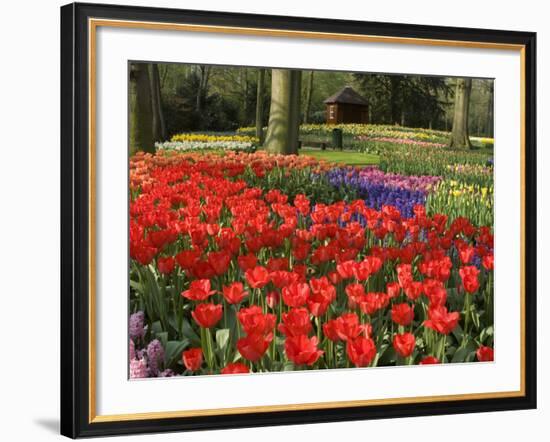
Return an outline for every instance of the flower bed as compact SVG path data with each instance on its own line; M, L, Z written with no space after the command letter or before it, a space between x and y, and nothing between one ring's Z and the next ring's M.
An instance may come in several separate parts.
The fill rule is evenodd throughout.
M435 175L469 184L474 184L487 187L493 184L493 170L489 155L482 152L453 150L412 146L384 149L381 154L380 167L384 171L408 175L420 175L424 174Z
M402 217L409 218L413 216L415 205L425 205L427 193L434 188L441 178L433 176L407 176L390 173L385 173L376 167L372 166L363 168L333 168L325 174L331 184L336 187L340 188L344 187L353 191L356 197L364 199L368 207L379 210L385 205L392 205L398 209Z
M435 190L428 195L426 201L426 209L429 214L434 214L443 212L447 214L451 220L460 217L467 217L476 226L493 226L494 201L493 186L486 187L477 185L469 185L452 180L448 180L440 183Z
M172 150L185 152L196 151L253 151L260 140L253 136L237 135L203 134L197 133L183 133L172 136L170 141L160 142L155 143L156 150Z
M259 140L255 136L241 135L226 135L212 134L190 133L183 133L172 136L170 141L175 142L200 142L205 143L228 142L249 143L253 144L257 144Z
M249 151L254 148L254 144L250 142L230 141L211 141L207 142L197 141L166 141L168 142L155 143L155 148L159 150L192 151L206 151L215 150L224 151L228 150L235 151Z
M289 185L289 195L277 188L277 179L289 182L314 173L329 181L340 173L330 171L329 165L309 159L251 154L201 155L162 152L156 155L138 155L131 158L130 251L131 258L130 377L247 373L273 371L440 363L493 360L493 291L493 238L489 227L475 227L466 217L450 222L444 212L428 216L422 204L413 207L411 217L403 216L398 207L383 204L379 210L369 207L363 199L345 198L330 202L336 193L317 193L314 200ZM413 186L425 189L422 179L391 177L397 189ZM357 171L357 179L384 180L377 170Z
M355 140L371 143L388 143L400 145L411 146L411 145L423 147L444 148L446 144L419 140L414 138L399 138L376 136L358 136Z
M448 132L426 129L402 127L390 125L360 124L351 123L349 124L303 124L299 127L301 136L309 135L330 137L332 130L336 128L342 130L344 136L354 136L385 137L395 139L415 139L424 141L445 139L449 136ZM236 131L242 135L252 135L256 132L254 127L242 127Z

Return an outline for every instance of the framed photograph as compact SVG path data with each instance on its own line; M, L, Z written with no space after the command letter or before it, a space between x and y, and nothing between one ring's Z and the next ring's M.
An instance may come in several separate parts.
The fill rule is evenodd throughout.
M61 433L70 438L135 433L213 429L536 408L536 246L535 33L89 4L72 4L61 7Z

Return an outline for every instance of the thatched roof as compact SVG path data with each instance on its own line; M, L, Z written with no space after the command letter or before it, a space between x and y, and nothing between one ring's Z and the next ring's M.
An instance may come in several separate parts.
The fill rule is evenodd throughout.
M364 106L368 105L368 101L363 97L356 92L351 86L346 86L339 91L325 100L324 101L325 104L341 103L348 104L362 105Z

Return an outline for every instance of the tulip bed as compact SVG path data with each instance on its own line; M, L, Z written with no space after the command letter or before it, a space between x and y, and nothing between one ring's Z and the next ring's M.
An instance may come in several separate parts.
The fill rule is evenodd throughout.
M493 246L492 225L482 226L462 216L449 216L442 204L441 211L433 214L425 208L434 186L440 186L440 176L414 177L372 169L341 168L306 157L240 153L206 154L160 151L156 155L138 154L130 158L130 270L129 373L132 378L211 374L230 374L280 371L489 361L493 360Z
M196 151L254 151L259 141L256 137L252 136L240 135L188 133L181 134L177 134L171 137L170 141L160 142L155 143L156 150Z

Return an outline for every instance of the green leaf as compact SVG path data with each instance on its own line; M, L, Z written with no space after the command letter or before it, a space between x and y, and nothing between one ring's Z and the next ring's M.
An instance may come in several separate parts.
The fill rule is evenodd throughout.
M380 355L378 359L377 365L382 366L389 365L396 360L397 355L393 347L388 345L384 348L383 346L380 351Z
M294 364L291 362L287 362L283 367L282 371L294 371L295 369Z
M189 340L185 339L181 341L167 341L165 348L165 366L169 367L176 363L181 357L181 355L184 349L189 346Z
M477 329L481 328L480 327L480 316L478 312L475 311L471 313L472 321Z
M453 330L452 333L456 339L458 343L462 342L463 336L463 331L462 327L458 324L457 325Z
M151 328L151 332L155 334L156 335L163 332L162 326L160 321L156 321L152 323Z
M494 336L493 335L493 326L488 326L481 331L480 338L479 338L481 343L484 344L487 338Z
M466 345L459 348L457 350L454 354L451 363L461 362L465 362L465 361L469 354L473 351L475 352L475 347L472 341L468 341Z
M130 287L134 289L136 291L140 293L143 293L143 285L138 282L131 280L130 281Z
M226 328L227 329L220 329L216 331L216 343L218 348L222 350L225 348L229 340L230 333L230 329Z
M189 340L190 340L193 345L201 345L201 339L193 329L191 325L187 319L183 319L182 324L182 328L181 333L183 337Z

